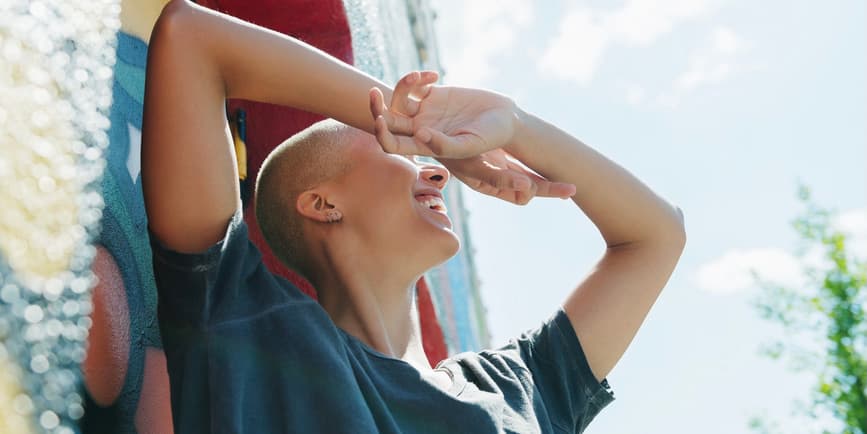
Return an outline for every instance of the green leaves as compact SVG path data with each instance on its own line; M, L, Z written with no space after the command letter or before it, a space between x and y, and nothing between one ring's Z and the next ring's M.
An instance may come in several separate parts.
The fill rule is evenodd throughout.
M776 360L786 357L791 362L794 370L816 372L818 381L812 391L812 407L807 416L817 421L829 415L841 425L825 432L839 432L843 434L867 434L867 321L865 317L865 304L867 300L867 265L847 251L847 235L835 229L831 223L834 212L820 207L812 201L809 188L799 184L798 197L805 205L806 211L791 223L804 245L802 250L819 249L828 261L825 269L804 265L805 274L812 278L806 288L790 289L762 281L755 272L753 276L762 290L754 302L757 312L762 318L781 325L787 334L786 341L778 341L762 347L759 353ZM770 433L769 426L762 418L756 417L749 424L754 432ZM814 343L805 348L804 342Z

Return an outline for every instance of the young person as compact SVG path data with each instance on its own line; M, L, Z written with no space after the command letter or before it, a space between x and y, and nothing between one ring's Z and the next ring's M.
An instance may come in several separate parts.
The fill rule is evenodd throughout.
M410 73L392 90L368 76L301 42L183 1L175 0L166 7L155 27L149 49L143 123L143 181L159 296L159 320L167 357L175 432L286 433L483 433L580 432L613 398L605 377L625 351L678 261L686 240L682 213L616 164L573 137L517 107L509 98L488 91L434 85L436 73ZM498 349L457 355L432 368L424 357L414 299L414 283L427 270L454 255L460 247L440 195L451 173L477 190L521 205L536 196L570 197L599 229L606 245L600 261L541 326ZM241 98L283 104L339 119L319 123L281 144L264 162L257 184L256 210L262 231L278 258L310 280L319 293L320 305L265 268L241 218L236 166L224 113L224 98ZM433 155L445 166L416 162L410 155Z

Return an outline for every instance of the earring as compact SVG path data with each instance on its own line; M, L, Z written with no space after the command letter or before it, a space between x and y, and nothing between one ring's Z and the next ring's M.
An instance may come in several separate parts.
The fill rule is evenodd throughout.
M325 215L326 219L326 221L330 223L338 222L343 219L342 218L342 214L339 210L335 209L331 209L327 210Z

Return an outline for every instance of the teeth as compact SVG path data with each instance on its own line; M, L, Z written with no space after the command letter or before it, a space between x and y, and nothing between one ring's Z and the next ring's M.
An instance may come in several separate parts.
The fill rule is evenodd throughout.
M440 209L445 210L445 204L441 198L429 196L423 200L419 200L420 204L428 208L436 208Z

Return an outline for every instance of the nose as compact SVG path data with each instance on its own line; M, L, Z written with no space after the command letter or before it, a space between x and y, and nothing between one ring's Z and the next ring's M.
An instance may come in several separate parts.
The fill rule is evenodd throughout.
M424 180L427 183L434 186L438 189L442 190L446 185L450 177L450 173L445 167L434 164L425 164L420 167L420 178Z

